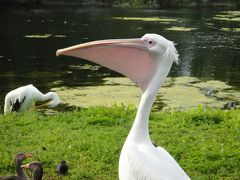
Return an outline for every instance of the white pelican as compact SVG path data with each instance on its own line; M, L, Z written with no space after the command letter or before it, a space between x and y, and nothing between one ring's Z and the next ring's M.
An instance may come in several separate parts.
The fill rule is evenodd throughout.
M34 106L36 102L43 102L44 100L44 104L35 107L38 108L53 108L57 106L60 102L60 99L56 93L52 92L50 92L46 94L41 93L38 89L31 84L29 85L23 86L18 88L11 91L5 96L4 113L5 114L12 111L13 112L21 112L29 110L30 108Z
M74 46L59 50L56 52L57 56L62 55L74 56L76 57L83 58L114 70L130 78L130 80L139 85L142 91L141 99L136 116L135 120L128 136L123 146L120 157L119 164L119 180L138 180L142 179L147 180L157 180L162 179L175 180L179 179L183 180L190 179L188 176L169 153L161 147L155 147L150 140L148 125L150 111L156 95L161 85L165 80L169 72L173 62L178 63L178 53L174 46L174 43L157 34L147 34L139 39L127 39L105 40L95 41Z

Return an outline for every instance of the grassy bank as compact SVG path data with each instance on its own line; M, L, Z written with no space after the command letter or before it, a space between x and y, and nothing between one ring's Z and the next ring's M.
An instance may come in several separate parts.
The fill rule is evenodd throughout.
M62 112L52 115L45 115L39 112L32 112L15 114L11 114L6 116L0 115L0 175L14 174L13 157L17 152L33 152L33 157L27 161L37 160L42 162L44 166L44 179L59 179L55 172L55 168L58 162L63 159L69 164L69 174L62 179L117 179L117 172L118 160L121 148L132 124L135 115L136 109L132 107L118 106L113 106L109 108L99 107L89 108L71 112ZM237 179L240 175L240 110L230 110L226 111L210 109L197 108L183 112L155 112L151 114L150 121L150 133L152 138L158 145L163 147L171 153L187 173L194 179Z

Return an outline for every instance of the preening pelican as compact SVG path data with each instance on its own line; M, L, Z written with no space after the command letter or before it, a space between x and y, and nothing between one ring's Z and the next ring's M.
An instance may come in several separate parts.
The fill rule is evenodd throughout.
M155 147L150 140L148 125L150 111L156 95L161 85L165 80L173 63L174 62L178 64L178 53L175 48L174 43L157 34L145 34L142 38L136 39L127 39L105 40L95 41L74 46L59 50L56 52L57 56L62 55L74 56L88 60L109 68L118 72L130 78L130 80L139 85L142 91L141 100L137 112L135 120L128 136L123 146L120 157L119 164L119 180L138 180L140 179L149 180L169 179L174 180L178 179L185 180L190 179L188 176L169 153L161 147Z
M12 111L13 112L21 112L29 110L32 106L34 106L36 102L44 102L45 103L38 106L35 107L38 108L53 108L57 106L60 102L60 99L56 93L52 92L50 92L46 94L41 93L38 89L31 84L29 85L23 86L11 91L5 96L4 113L5 114Z

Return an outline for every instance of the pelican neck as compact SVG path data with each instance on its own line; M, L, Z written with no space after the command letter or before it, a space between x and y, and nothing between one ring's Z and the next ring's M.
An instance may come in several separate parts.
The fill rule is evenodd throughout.
M148 141L150 142L149 130L148 128L149 122L149 118L152 106L158 91L161 86L165 80L169 72L172 65L173 61L170 60L166 58L159 61L155 73L152 78L152 79L146 89L143 93L141 97L141 99L137 112L134 122L127 139L131 139L135 141L147 142Z

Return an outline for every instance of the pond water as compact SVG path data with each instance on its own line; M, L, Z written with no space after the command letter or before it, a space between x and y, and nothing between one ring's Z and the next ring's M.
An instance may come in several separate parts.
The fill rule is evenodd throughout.
M115 38L131 38L140 37L147 33L152 32L160 34L173 41L177 44L177 48L180 55L181 64L178 66L174 65L170 73L170 77L185 76L191 76L196 77L202 80L219 80L225 82L230 85L239 90L240 84L240 11L209 8L193 9L146 10L130 9L115 9L88 7L89 8L75 7L44 7L38 8L34 7L0 7L0 97L1 105L0 109L2 109L5 94L11 90L23 85L32 84L39 88L44 93L52 88L63 87L95 86L101 85L106 77L119 77L120 75L107 69L90 64L86 61L81 61L71 57L62 57L58 58L54 55L57 49L93 40Z

